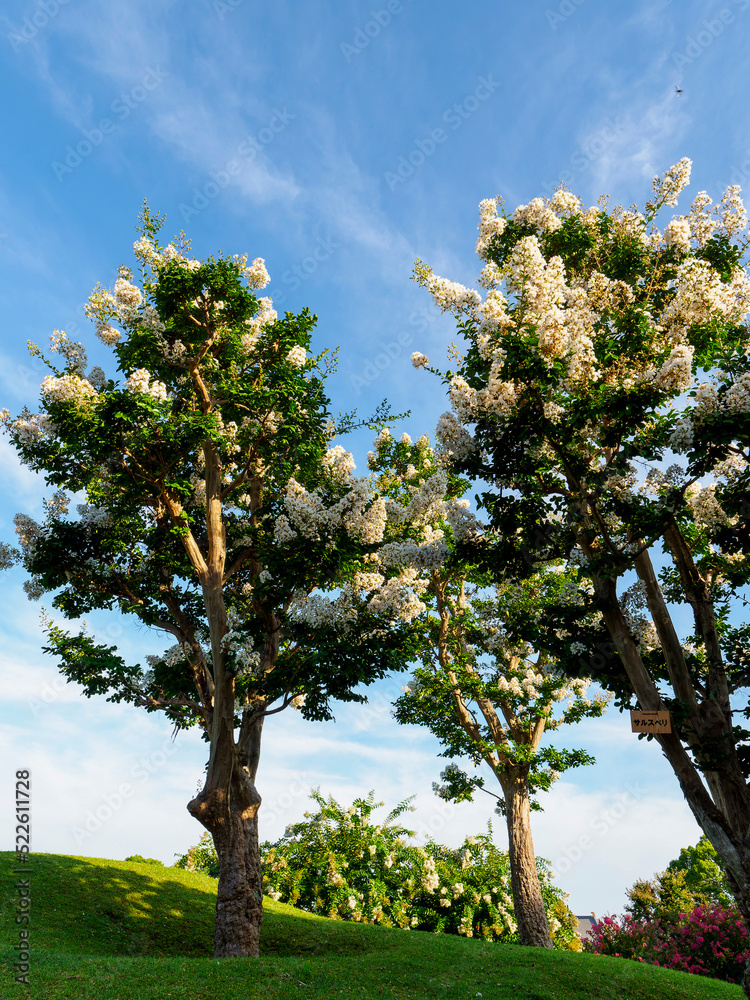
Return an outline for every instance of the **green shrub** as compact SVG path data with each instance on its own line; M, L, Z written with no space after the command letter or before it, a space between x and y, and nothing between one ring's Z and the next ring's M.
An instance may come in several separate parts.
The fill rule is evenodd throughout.
M374 803L372 794L345 809L330 797L327 801L316 790L311 796L320 808L316 814L305 813L306 820L288 827L285 836L275 844L264 844L264 892L275 900L289 903L309 912L334 918L501 941L517 941L511 892L508 856L492 844L490 824L487 834L467 838L458 850L430 842L421 847L406 842L414 833L393 823L409 806L405 800L381 824L372 823L371 814L381 803ZM538 858L538 870L553 939L557 948L580 948L575 932L576 920L565 905L563 892L552 884L546 863Z
M138 854L129 856L124 860L127 862L134 862L146 864L157 865L164 867L162 860L151 858L146 858Z
M174 863L174 867L192 871L196 871L218 879L220 867L217 853L210 833L204 832L198 844L189 848L186 854L180 856L174 855L179 859Z

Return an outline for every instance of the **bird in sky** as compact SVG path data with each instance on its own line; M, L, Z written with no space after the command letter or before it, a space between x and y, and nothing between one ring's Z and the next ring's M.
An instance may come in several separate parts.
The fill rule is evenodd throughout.
M676 85L676 91L677 95L679 95L683 93L683 90L678 86L680 85Z

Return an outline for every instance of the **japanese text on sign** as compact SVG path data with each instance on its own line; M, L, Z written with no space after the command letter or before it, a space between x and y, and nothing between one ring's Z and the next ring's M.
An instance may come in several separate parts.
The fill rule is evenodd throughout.
M631 732L660 733L672 733L671 719L669 711L650 711L631 710L630 714L631 718Z

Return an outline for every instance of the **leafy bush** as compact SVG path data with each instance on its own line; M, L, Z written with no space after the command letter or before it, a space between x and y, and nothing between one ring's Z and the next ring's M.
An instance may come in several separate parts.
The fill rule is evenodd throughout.
M685 884L694 894L702 897L700 901L701 905L714 904L730 908L734 907L734 901L727 877L720 865L720 860L717 853L706 836L702 835L697 845L681 849L679 857L668 864L667 871L685 872Z
M156 865L164 867L162 860L151 858L146 858L138 854L126 857L125 861Z
M180 856L174 855L179 859L174 863L174 867L192 871L196 871L218 879L220 870L219 859L210 833L204 832L198 844L189 848L186 854Z
M639 920L626 913L621 924L609 915L596 923L585 945L586 950L601 954L632 959L668 968L739 983L750 955L750 943L744 923L738 911L720 906L709 907L697 906L689 913L680 913L675 920L665 915L651 920Z
M393 823L410 805L406 799L380 825L371 822L371 814L381 803L374 803L372 794L345 809L330 797L327 801L316 790L311 796L320 808L316 814L305 813L306 820L288 827L285 836L274 845L264 844L264 892L273 899L286 902L309 912L334 918L501 941L517 940L507 855L492 844L490 824L487 834L467 838L458 851L429 841L423 848L406 842L413 832ZM565 905L563 892L551 884L547 863L538 858L538 871L553 939L557 948L580 948L576 934L576 920Z

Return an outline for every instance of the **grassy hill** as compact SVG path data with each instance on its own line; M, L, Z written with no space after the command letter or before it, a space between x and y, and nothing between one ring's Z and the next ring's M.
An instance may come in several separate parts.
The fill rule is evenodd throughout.
M37 854L32 856L32 988L27 994L14 981L12 942L16 941L13 854L0 851L0 994L3 998L119 1000L246 1000L257 997L271 1000L349 998L403 1000L454 1000L480 996L485 1000L734 1000L742 999L740 987L618 959L539 950L327 920L266 899L260 960L212 959L215 882L208 877L176 869L120 861Z

